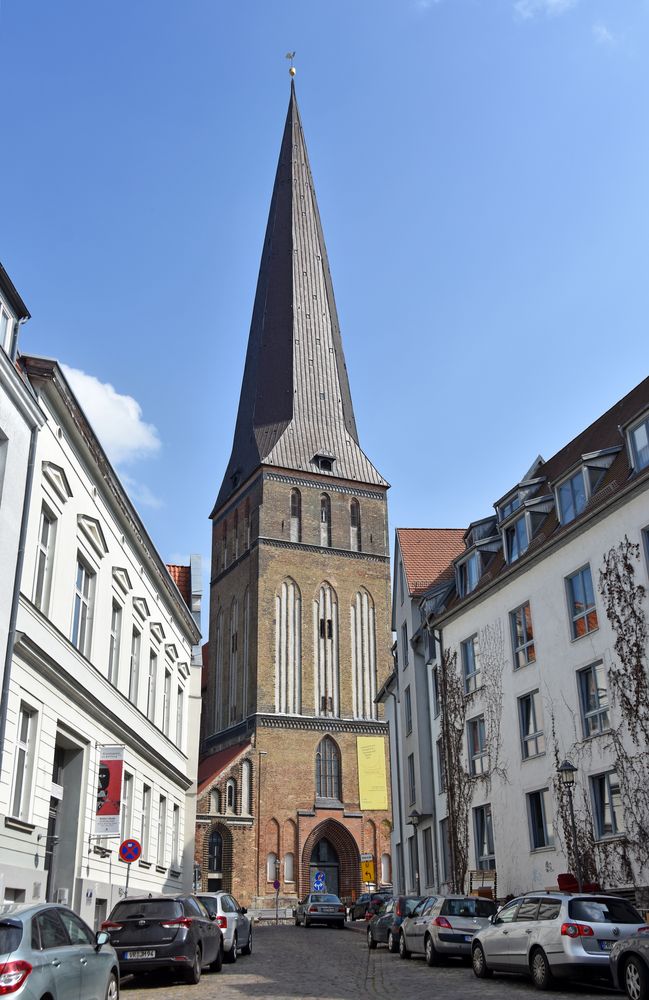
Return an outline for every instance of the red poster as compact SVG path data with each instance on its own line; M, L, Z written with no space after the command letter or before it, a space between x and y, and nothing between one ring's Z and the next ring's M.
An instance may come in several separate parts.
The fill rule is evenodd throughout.
M101 747L97 791L96 818L96 834L106 836L118 836L120 832L120 823L124 746L119 745Z

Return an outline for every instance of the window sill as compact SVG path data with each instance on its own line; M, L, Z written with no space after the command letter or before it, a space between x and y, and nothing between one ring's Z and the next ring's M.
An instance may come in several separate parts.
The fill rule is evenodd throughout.
M545 750L535 754L531 754L527 756L522 756L521 761L523 764L546 756L546 752Z
M172 866L169 870L169 875L174 878L178 878L180 877L182 873L181 869L176 868Z
M578 642L578 641L594 634L599 631L599 625L597 627L588 631L581 635L577 636L573 635L571 638L572 643Z
M145 868L146 869L150 869L152 866L152 862L144 860L139 860L138 863L139 867Z
M5 815L4 822L5 827L14 829L24 833L31 833L36 829L36 825L22 820L18 818Z
M530 852L533 855L555 851L555 845L548 845L542 847L536 848L532 848Z
M161 874L165 874L167 873L167 869L165 866L161 865L156 865L156 869L155 867L156 872Z
M627 843L627 837L625 833L617 833L615 834L599 836L595 839L595 844L600 845L606 845L612 843Z

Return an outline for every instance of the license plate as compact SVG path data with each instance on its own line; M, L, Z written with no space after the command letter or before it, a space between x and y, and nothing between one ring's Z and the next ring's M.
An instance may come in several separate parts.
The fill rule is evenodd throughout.
M334 912L335 907L331 906L322 906L321 908L322 912Z
M154 959L156 954L155 950L143 950L141 951L128 951L123 953L123 958L127 960L134 959Z
M611 950L615 942L612 940L600 940L600 946L602 950L609 951Z

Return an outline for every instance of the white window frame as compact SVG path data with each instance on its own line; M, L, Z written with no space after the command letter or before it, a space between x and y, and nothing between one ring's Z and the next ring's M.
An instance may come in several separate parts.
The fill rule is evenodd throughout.
M158 867L165 867L166 847L167 819L167 797L161 794L159 797L158 821L157 844L157 851L156 862Z
M464 693L469 694L473 693L481 688L481 674L480 655L477 632L460 643L461 652L463 683Z
M610 713L611 709L604 663L600 659L577 671L578 692L584 738L589 738L610 731L611 726ZM587 684L590 677L594 677L594 689L597 695L597 707L588 709L587 698ZM605 691L605 700L600 697L600 691ZM598 680L603 680L603 688L598 685ZM596 723L591 729L591 722Z
M123 616L123 606L113 596L111 610L111 619L109 639L109 645L108 668L107 678L110 683L116 686L118 682L119 674L120 653L122 620Z
M169 737L170 733L171 705L172 671L170 665L165 665L163 691L163 732L165 736Z
M512 520L507 526L503 528L503 539L505 556L507 564L510 565L519 560L525 553L529 547L531 539L530 536L530 525L528 519L527 513L525 510L521 515ZM517 549L515 554L513 554L513 546L510 547L510 533L513 532L512 538L516 540L518 546L518 537L517 526L522 523L524 526L526 539L524 544Z
M565 578L565 587L570 627L571 640L576 641L593 632L597 631L599 627L599 620L590 564L586 563ZM582 581L582 586L584 590L584 605L582 610L575 613L577 602L574 595L573 582L577 578L581 579L586 570L590 579L590 587L593 597L593 604L586 605L586 589ZM589 628L589 616L595 612L595 624L593 628ZM584 623L584 631L579 633L579 621Z
M71 630L71 642L85 658L90 659L92 640L96 579L97 572L79 550L77 554Z
M619 778L615 770L591 775L590 780L595 837L599 840L603 840L618 837L625 832L623 808ZM619 809L621 816L617 817L614 799L614 789L617 789L617 794L619 798ZM609 815L610 832L605 829L607 811ZM604 796L602 799L600 792L603 786ZM614 775L614 782L611 780Z
M148 674L146 716L155 724L157 685L159 650L151 644L149 651L149 665Z
M121 839L123 840L132 836L134 832L129 828L132 822L133 810L133 796L134 778L132 773L124 771L123 776L121 808L122 812L120 825L121 833Z
M48 615L49 608L56 536L57 518L47 504L42 503L37 546L33 594L33 603L43 614ZM43 529L46 522L48 524L47 539L43 541Z
M481 870L493 870L495 866L495 846L493 826L493 815L490 802L473 808L473 818L475 845L476 869ZM484 836L480 838L479 834L483 832ZM486 851L482 849L486 846Z
M145 861L149 860L150 845L151 815L152 787L143 782L142 791L141 828L141 837L142 857Z
M176 722L176 745L182 750L184 735L184 686L178 684L177 691Z
M518 713L522 760L525 761L542 755L546 753L543 723L543 714L539 688L522 695L518 699ZM530 720L531 732L524 733L523 702L530 701Z
M536 646L530 601L526 601L509 613L510 627L514 664L514 670L522 669L536 661ZM520 612L521 616L521 631L523 638L522 642L518 644L517 619ZM528 634L525 611L529 607L530 633ZM520 663L521 656L526 662Z
M488 773L489 767L486 733L485 715L481 713L471 719L467 720L467 744L470 772L473 777ZM474 740L474 733L477 738Z
M17 719L13 772L11 789L10 810L9 815L24 822L29 822L31 814L36 741L36 733L38 722L38 712L30 705L21 701Z
M459 596L464 597L468 596L478 585L480 578L480 556L479 552L475 551L457 565L457 585Z
M576 471L572 473L560 481L555 488L555 494L556 506L559 517L560 523L564 525L571 523L579 517L588 503L590 496L589 481L583 466ZM573 508L573 513L569 518L564 510L561 492L568 486L570 487L570 495ZM583 494L583 505L578 511L573 485L576 479L581 479Z
M637 473L649 466L649 449L648 452L647 461L640 464L640 454L636 444L635 435L637 431L643 429L649 442L649 413L645 413L641 418L633 422L629 427L627 431L627 438L630 458L633 469Z
M142 631L137 626L133 625L131 635L131 647L129 663L130 668L128 694L129 700L132 704L137 705L139 690L139 677L141 657Z

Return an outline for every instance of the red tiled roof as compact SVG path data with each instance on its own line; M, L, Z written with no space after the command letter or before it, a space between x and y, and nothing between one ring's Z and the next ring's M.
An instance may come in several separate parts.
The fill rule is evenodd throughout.
M396 528L407 581L408 591L411 596L420 596L434 585L453 579L454 571L452 563L464 550L463 537L466 529L456 528Z
M217 777L222 773L224 769L236 759L241 754L250 747L250 740L227 748L199 761L197 780L198 787L197 791L200 795L204 789Z
M191 609L191 585L190 566L167 564L167 568L170 574L187 605Z

